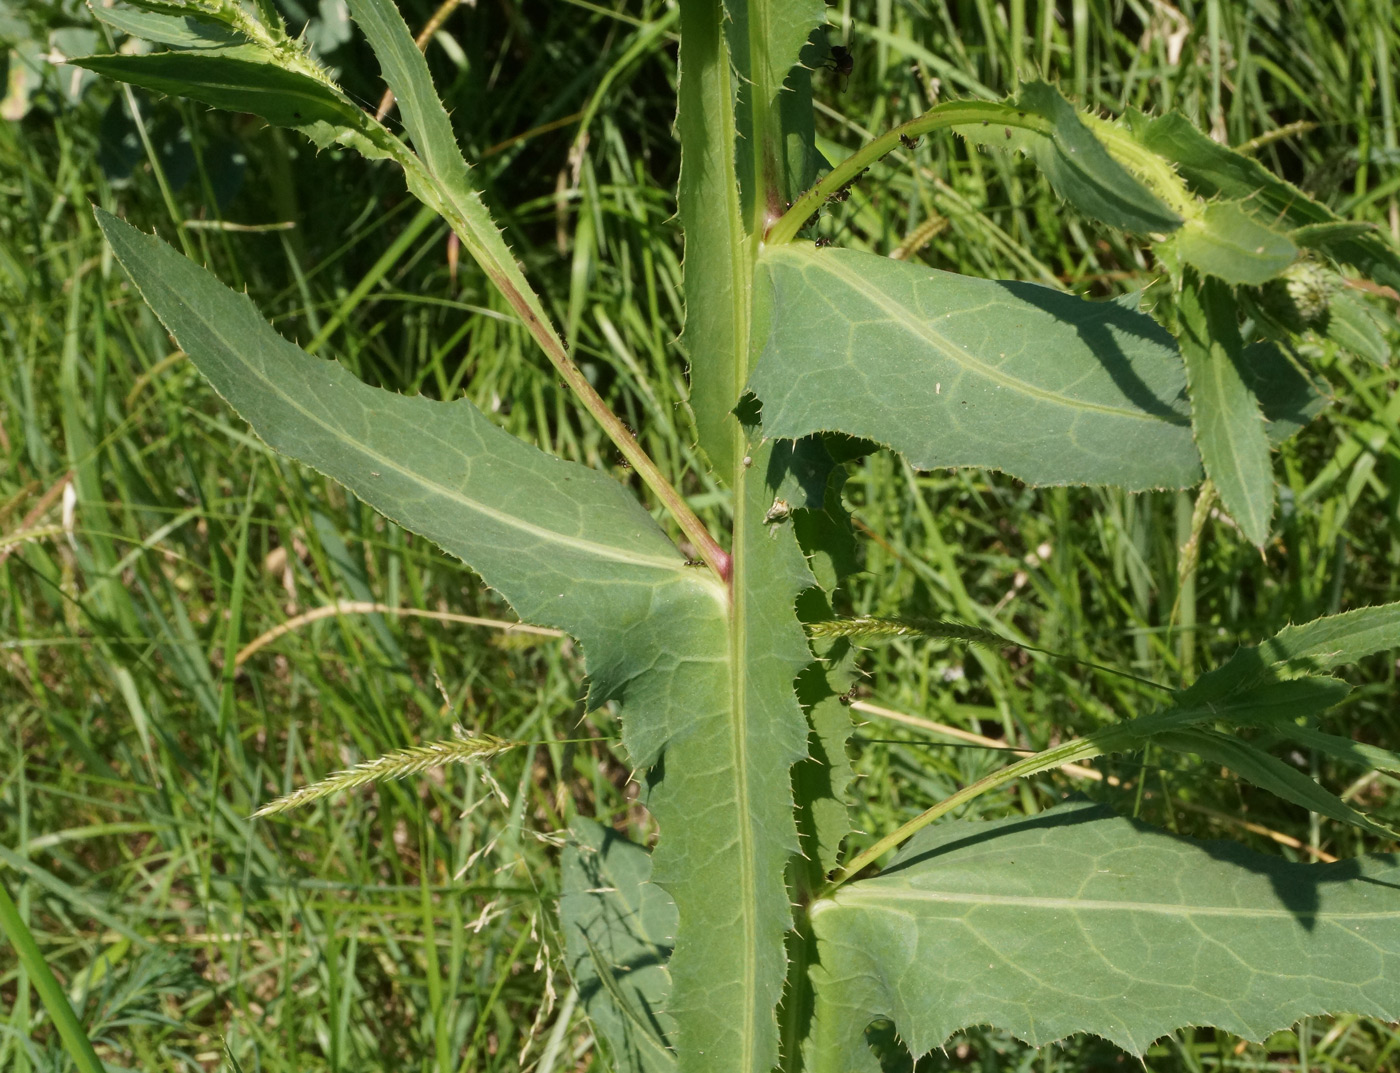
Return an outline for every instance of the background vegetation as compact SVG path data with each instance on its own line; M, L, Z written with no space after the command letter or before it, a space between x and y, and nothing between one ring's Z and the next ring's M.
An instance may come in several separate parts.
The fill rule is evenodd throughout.
M471 398L519 436L627 477L598 431L578 417L473 264L457 264L443 225L417 211L388 170L309 147L251 120L127 91L55 62L102 49L89 13L73 0L4 0L0 34L9 50L0 153L0 873L111 1067L147 1070L606 1070L562 974L553 908L559 836L575 813L651 834L618 754L610 712L584 713L577 657L566 642L422 616L514 617L457 562L384 522L333 484L264 450L188 365L103 251L89 201L158 231L250 293L281 330L393 390ZM848 484L867 572L848 585L842 610L989 622L1041 646L1173 684L1289 621L1400 598L1400 402L1391 372L1320 354L1338 401L1275 458L1286 489L1276 536L1262 557L1219 516L1206 525L1195 576L1178 573L1194 502L1186 495L1027 488L982 471L917 474L889 455L869 460ZM1395 110L1400 24L1389 0L1188 2L860 0L831 8L831 40L852 49L855 73L818 77L819 129L837 152L952 95L1002 96L1021 72L1042 69L1079 100L1103 110L1179 108L1342 213L1400 229L1400 163ZM457 8L428 46L429 60L497 216L595 381L668 470L692 462L689 434L670 427L684 393L674 181L675 7L656 0L502 0ZM906 717L1036 748L1145 709L1133 683L1083 666L907 640L868 651L857 699L860 827L883 830L990 769L997 756ZM1157 274L1139 251L1067 215L1029 169L943 139L889 158L819 225L833 240L950 269L1110 295L1149 284ZM977 815L1038 810L1076 788L1173 830L1243 840L1299 859L1385 848L1219 775L1155 754L1078 779L1060 773L976 801ZM1147 1060L1153 1070L1400 1068L1400 1031L1343 1017L1256 1045L1206 1029L1163 1040ZM350 795L271 822L245 818L274 794L386 750L451 735L453 725L542 744L496 760L489 774L455 769ZM967 1031L920 1068L1131 1068L1131 1059L1091 1038L1034 1051L993 1032ZM8 948L0 951L0 1069L67 1069L57 1039ZM351 91L373 108L382 85L336 0L282 2ZM1328 729L1396 747L1395 661L1377 658ZM1301 753L1295 761L1387 822L1400 822L1394 781L1378 774L1356 781ZM384 605L379 613L328 614L246 648L297 615L353 601ZM724 496L692 477L686 485L698 510L724 512ZM429 3L404 0L411 27L429 21Z

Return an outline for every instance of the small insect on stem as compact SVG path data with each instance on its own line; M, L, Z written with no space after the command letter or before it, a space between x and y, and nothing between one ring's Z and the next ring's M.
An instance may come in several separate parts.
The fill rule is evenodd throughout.
M828 63L823 65L823 69L834 72L842 79L840 92L844 92L853 71L854 63L853 56L846 47L839 45L832 45Z
M900 134L900 143L908 150L912 150L916 148L919 143L920 139L909 136L905 134Z

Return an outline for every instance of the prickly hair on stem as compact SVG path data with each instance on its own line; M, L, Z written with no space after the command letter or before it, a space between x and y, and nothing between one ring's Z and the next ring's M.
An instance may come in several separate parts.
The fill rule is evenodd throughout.
M986 629L950 621L862 616L846 619L829 620L808 623L806 628L810 636L823 638L840 637L880 637L915 636L999 647L1017 643Z
M464 764L483 761L516 747L520 744L486 735L477 737L462 737L396 750L298 789L265 805L252 814L255 819L282 813L342 791L389 779L397 779L449 764Z

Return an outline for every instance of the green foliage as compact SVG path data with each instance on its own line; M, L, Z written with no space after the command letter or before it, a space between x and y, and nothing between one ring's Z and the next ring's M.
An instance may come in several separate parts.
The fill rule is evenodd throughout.
M607 1038L619 1066L651 1073L667 1073L677 1065L667 1039L675 1029L665 1006L669 982L666 966L676 926L675 906L660 888L650 883L651 857L646 849L591 820L580 818L571 827L572 837L561 858L560 914L567 945L569 970L590 1017Z
M466 401L430 402L417 389L455 400L466 372L448 371L439 349L406 397L361 381L379 379L411 350L380 340L367 322L337 340L337 355L360 375L311 357L268 327L237 294L175 252L113 221L103 220L117 256L196 365L268 443L335 477L362 498L471 563L525 617L562 624L582 643L590 677L590 724L613 730L602 701L616 701L627 766L640 772L647 811L660 824L660 840L649 857L639 847L618 848L616 900L596 886L568 888L586 900L564 917L575 986L542 1053L541 1067L563 1067L567 1012L583 1004L613 1042L616 1061L626 1069L669 1061L656 1044L668 1039L679 1067L765 1070L798 1067L804 1036L828 1031L832 1005L864 1010L841 1023L831 1053L868 1063L862 1020L894 1009L897 1031L922 1049L943 1032L901 1024L938 986L900 986L898 1010L861 994L863 984L831 983L818 907L843 900L871 880L846 880L937 813L1005 806L996 790L1061 768L1069 761L1146 749L1196 753L1242 774L1247 781L1374 835L1389 829L1265 750L1281 741L1309 741L1322 757L1344 753L1355 764L1392 763L1385 750L1348 750L1312 725L1337 703L1376 705L1375 691L1353 697L1346 684L1318 673L1393 646L1392 605L1343 623L1325 619L1280 634L1193 689L1161 703L1160 690L1131 677L1114 682L1084 657L1096 642L1073 624L1082 591L1099 615L1096 630L1129 622L1137 672L1193 679L1196 591L1190 581L1217 494L1247 538L1275 551L1271 450L1319 412L1318 372L1347 383L1337 387L1340 407L1363 400L1377 426L1360 428L1333 460L1341 474L1359 458L1345 499L1349 511L1396 416L1374 401L1375 383L1352 375L1340 345L1375 363L1387 358L1384 324L1334 282L1358 263L1335 252L1378 238L1326 217L1281 230L1267 214L1252 215L1246 188L1209 193L1195 173L1226 169L1200 147L1155 157L1142 132L1148 122L1130 112L1120 126L1078 112L1044 84L1028 87L1006 104L943 104L877 139L836 167L802 199L797 177L814 161L809 76L791 68L800 48L809 64L820 60L819 12L796 5L686 5L682 12L681 215L687 238L687 333L705 467L670 420L680 394L656 311L675 298L676 259L641 221L669 210L638 210L627 251L671 273L665 298L616 303L592 299L609 217L602 210L579 214L567 303L534 293L484 205L500 199L488 167L469 171L425 64L397 13L387 3L354 5L397 96L411 148L358 110L337 113L341 97L269 11L200 6L246 38L241 65L185 88L196 98L224 78L253 90L292 72L327 106L311 136L322 144L384 151L427 209L401 233L405 251L439 213L475 261L480 305L463 329L480 364L468 376L475 409ZM1176 512L1175 541L1156 498L1028 492L1011 482L969 474L921 476L876 457L845 486L862 528L883 535L867 548L868 577L858 576L848 510L841 500L847 461L871 447L834 437L793 438L837 428L896 445L908 458L945 466L964 458L946 451L947 430L928 407L920 345L879 339L877 357L895 356L873 389L860 384L859 346L849 339L841 357L853 380L830 371L835 416L798 429L778 425L782 401L790 391L801 409L822 372L815 310L834 310L872 325L869 335L895 324L895 335L935 338L936 318L921 294L885 309L878 300L899 289L865 286L874 314L857 308L851 285L889 276L944 279L917 265L882 260L818 288L808 304L782 301L775 266L857 262L857 252L816 251L790 242L817 206L850 204L852 246L867 242L872 206L854 183L864 168L899 144L937 131L1004 121L1004 142L1026 150L1075 210L1140 233L1144 250L1114 235L1086 257L1133 263L1154 253L1176 286L1162 289L1156 313L1166 324L1198 326L1201 346L1194 353L1183 337L1182 356L1134 312L1137 300L1096 306L1023 286L968 282L1016 297L956 341L984 363L1001 357L999 332L1032 322L1031 343L1051 335L1047 321L1063 331L1053 348L1071 355L1068 374L1095 385L1120 409L1172 411L1173 451L1158 452L1096 427L1088 464L1064 447L1101 414L1062 415L1072 430L1046 436L1036 391L1021 391L953 430L966 442L1018 455L1005 468L1043 483L1191 484L1198 476L1187 413L1214 487L1203 490L1193 517L1187 497L1165 503ZM959 697L965 719L1004 718L1008 740L1018 735L1013 718L1062 710L1080 723L1069 741L990 774L925 755L902 778L852 784L843 701L853 681L848 636L857 632L890 635L905 678L930 696ZM219 487L234 519L209 594L160 593L168 634L183 638L173 696L198 696L220 759L241 773L237 799L244 815L276 780L249 759L238 733L240 698L235 672L255 533L263 526L244 467L224 467ZM497 999L512 986L509 971L489 985L464 986L456 966L469 949L464 932L454 934L451 965L442 974L433 935L435 898L443 895L423 875L412 927L428 930L426 996L438 1067L486 1067L515 1058L498 1034L521 1030ZM1303 619L1329 606L1306 555L1315 534L1336 531L1335 516L1309 515L1328 485L1298 487L1297 454L1283 453L1288 483L1277 525L1287 534L1291 603L1267 607L1276 589L1253 599L1211 595L1211 623L1245 636L1265 636L1287 614ZM152 747L120 638L146 631L145 606L115 582L133 562L90 533L84 576L95 580L81 606L97 622L107 613L103 651L126 698L136 697L146 756L175 752L164 729ZM502 829L516 839L525 822L561 826L574 807L565 792L577 754L558 748L564 724L556 713L529 733L503 733L513 741L550 743L553 776L538 774L527 755ZM662 906L647 871L673 895L678 914L669 988L655 971L633 990L626 906ZM967 215L991 242L969 259L976 275L1052 275L1028 250L1025 221L993 222L1000 209ZM399 590L398 567L370 579L323 513L307 513L320 565L358 600ZM89 429L76 390L62 412L69 456L85 510L98 512L104 475L86 446L102 439L103 421ZM630 491L597 471L611 459L596 429L579 432L556 384L529 371L523 339L531 338L633 468ZM386 297L377 290L395 258L337 296L328 323L303 288L296 315L311 320L309 351L320 349L354 317L358 302ZM371 642L424 713L439 707L410 673L429 662L421 651L407 657L382 619L340 628L356 646ZM913 638L980 642L968 665L979 676L970 691L933 682L963 664L928 666ZM491 707L559 711L573 707L568 663L551 662L534 701L501 695ZM1225 529L1204 544L1210 578L1252 576ZM1086 326L1111 322L1104 336L1149 342L1134 359L1114 365L1085 342ZM1046 996L1041 1021L1113 1036L1094 1012ZM337 996L327 1061L337 1065L356 1020L374 1013ZM210 794L210 845L217 829L255 847L263 837L237 825L238 810ZM184 606L205 603L213 626L203 645L229 670L211 675L199 652ZM1153 1005L1162 1024L1221 1018L1215 1008L1198 1015L1188 995ZM832 606L851 611L846 634L819 636L814 664L800 624L833 622ZM606 746L599 746L592 788L573 795L585 809L616 797L605 772ZM270 458L221 414L199 426L212 440L241 442L251 458ZM496 208L529 260L530 214L542 206ZM192 70L186 56L106 69L138 81L157 69ZM165 347L163 333L131 305L122 310L145 347ZM71 593L72 564L38 558L55 593ZM1291 251L1300 247L1323 269L1322 283L1303 287ZM441 1015L457 988L474 995L466 1027ZM1394 1016L1383 1007L1331 990L1314 1009L1345 1005ZM1146 363L1160 391L1146 401L1124 377ZM496 385L533 385L507 394L532 402L507 415L493 397ZM898 622L941 621L944 627L901 632L868 628L901 612ZM238 263L216 241L198 251L232 278ZM980 550L982 566L965 572L945 536ZM1005 162L968 158L967 174L1014 176ZM655 1024L637 1016L637 998L669 994ZM1041 351L1024 381L1043 393L1051 346ZM664 33L662 17L635 30L629 55ZM859 854L860 828L876 835L910 813L925 810ZM88 373L70 343L64 382L73 387ZM1035 638L1005 666L996 639ZM602 829L579 828L580 856L605 841ZM1045 650L1074 651L1080 670L1033 655ZM990 527L969 498L1017 520ZM276 101L263 109L295 127L299 110ZM528 872L533 904L544 904L542 866ZM891 400L913 405L902 424L879 412ZM1068 386L1057 393L1062 409L1084 409L1082 397ZM250 853L260 876L279 876L278 861ZM918 837L960 838L959 824L941 824ZM533 932L514 924L509 965ZM370 709L392 710L382 691L364 691ZM1027 620L1025 583L1046 609ZM1266 312L1280 286L1293 311ZM864 763L878 771L883 761L858 737ZM108 472L144 467L137 449ZM160 783L171 787L190 769L174 763ZM992 1020L1038 1040L1007 1012ZM1041 218L1062 223L1049 200L1035 201ZM540 441L546 451L515 441L496 425ZM1074 312L1030 321L1047 303ZM190 24L159 25L155 33L177 38ZM401 717L385 722L403 737L417 735ZM1264 1021L1241 1021L1237 1032L1262 1035ZM1266 910L1268 892L1251 890L1253 912ZM1156 627L1187 626L1183 636L1164 640ZM1196 316L1191 302L1209 301L1215 318ZM86 308L83 288L72 290L70 310ZM629 493L646 496L651 512L663 517L659 526ZM618 190L635 180L623 168L612 176ZM473 160L493 143L467 139ZM200 49L215 66L230 58L215 49ZM783 374L769 373L774 353L788 361ZM934 290L956 298L952 275ZM25 426L29 443L43 444L37 425ZM917 251L918 241L900 241L901 258ZM1044 790L1025 783L1023 806ZM1172 467L1186 475L1169 481L1154 475ZM527 669L519 683L527 695L536 679ZM206 882L200 905L219 905ZM345 979L337 961L329 988ZM181 825L161 819L162 830L177 833ZM691 546L682 550L671 541L682 533ZM1147 212L1140 226L1130 220L1132 210ZM949 188L945 208L964 195Z
M1138 1056L1185 1019L1210 1023L1255 1040L1322 1009L1351 1008L1389 1017L1400 955L1400 921L1383 892L1400 878L1400 863L1393 857L1317 866L1290 864L1222 842L1196 843L1121 817L1102 807L1080 801L1025 818L933 827L918 836L876 877L852 883L812 908L823 956L817 975L818 1004L807 1067L815 1073L880 1069L862 1037L867 1024L890 1017L913 1054L927 1052L967 1023L993 1022L1034 1043L1048 1043L1072 1031L1093 1031Z
M749 388L764 402L764 425L772 434L795 438L818 431L837 431L891 445L919 468L972 465L1002 470L1030 483L1115 483L1131 489L1186 486L1199 480L1199 459L1191 440L1181 361L1169 338L1151 319L1115 303L1089 303L1032 285L971 279L852 251L827 251L790 245L766 251L758 264L771 293L770 328Z

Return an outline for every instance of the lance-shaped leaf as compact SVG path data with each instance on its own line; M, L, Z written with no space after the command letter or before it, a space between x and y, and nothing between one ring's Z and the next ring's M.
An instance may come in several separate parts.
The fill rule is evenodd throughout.
M177 16L146 11L124 4L105 6L99 1L88 5L94 16L120 32L152 42L168 44L185 48L201 48L241 43L245 40L228 26L192 14Z
M784 975L783 935L792 921L782 873L797 844L788 769L805 751L806 727L791 684L809 656L792 607L798 591L813 583L787 518L750 526L734 582L742 612L732 612L725 588L707 571L692 569L634 497L608 476L545 454L498 429L465 399L450 403L398 396L362 384L336 363L311 357L270 329L249 301L165 245L98 210L99 221L121 264L196 366L269 445L335 478L376 509L466 561L525 618L563 628L583 643L593 705L612 699L622 703L623 744L636 767L653 769L647 803L663 832L653 859L655 880L672 892L679 913L671 999L682 1071L722 1068L740 1073L766 1073L777 1059L774 1012ZM786 474L769 470L770 443L753 449L755 479L743 511L762 520ZM744 943L719 949L711 942L716 934L742 934Z
M1260 645L1241 647L1224 664L1203 675L1177 698L1182 705L1191 705L1212 701L1255 688L1258 683L1310 674L1322 674L1377 653L1400 647L1400 603L1391 603L1319 618L1299 625L1287 627Z
M1161 735L1153 740L1173 751L1190 753L1227 768L1254 785L1320 815L1355 826L1372 834L1391 839L1399 837L1395 831L1358 811L1321 786L1306 774L1248 742L1207 728L1193 728Z
M1179 299L1180 343L1190 385L1193 421L1198 446L1207 473L1219 491L1222 502L1249 541L1260 547L1267 541L1275 498L1269 443L1259 402L1244 379L1241 368L1244 348L1230 287L1214 278L1202 278L1188 270Z
M731 413L741 394L747 365L750 281L738 187L734 101L737 90L721 19L721 0L684 0L680 7L681 32L677 127L683 149L678 191L678 207L685 234L684 280L685 320L681 341L690 365L690 404L695 416L700 445L717 474L725 481L733 479L738 422Z
M674 1027L664 1005L670 982L664 965L669 957L676 927L675 905L660 888L650 883L651 863L648 851L594 821L579 818L571 826L572 839L561 856L562 888L560 908L570 973L587 1013L607 1041L616 1067L629 1073L672 1073L676 1058L667 1041Z
M1270 737L1292 742L1305 748L1312 749L1335 760L1357 767L1380 770L1392 774L1400 774L1400 754L1345 737L1324 732L1308 726L1279 722L1270 725Z
M403 146L326 79L283 66L269 51L256 43L135 55L92 56L71 61L74 65L153 91L185 97L222 109L258 115L273 124L298 130L320 148L343 143L370 157L389 157Z
M1307 1015L1349 1011L1391 1020L1400 1014L1400 863L1393 855L1321 865L1298 865L1251 852L1233 843L1197 842L1164 833L1087 803L1070 803L1030 818L938 825L919 835L881 876L846 885L812 909L822 964L813 972L817 1007L807 1066L814 1073L875 1072L880 1068L862 1038L871 1020L888 1017L912 1052L921 1055L967 1024L992 1024L1038 1046L1079 1031L1100 1035L1140 1056L1157 1037L1184 1026L1205 1023L1257 1041Z
M1181 226L1182 218L1112 156L1071 105L1054 87L1040 81L1027 84L1018 96L1004 103L1006 123L986 118L952 128L968 140L987 147L1025 152L1048 178L1056 192L1080 212L1116 228L1143 233L1168 233Z
M839 431L892 446L920 468L968 465L999 469L1034 484L1116 484L1132 489L1188 486L1200 479L1199 458L1192 442L1182 363L1169 337L1151 319L1116 303L1088 302L1031 284L974 279L850 250L821 250L797 242L764 250L759 267L770 288L770 331L750 385L762 402L765 432L793 438L820 431Z
M665 589L684 602L697 596L715 605L721 597L702 572L685 569L681 555L627 490L604 475L551 457L494 426L467 400L448 403L397 395L364 385L338 363L313 358L273 331L251 303L165 244L98 209L98 220L115 254L163 323L215 388L270 446L331 476L391 518L468 562L527 619L564 628L603 649L625 650L623 606L630 603L636 616ZM628 689L629 681L601 650L591 665L594 689L615 696Z

